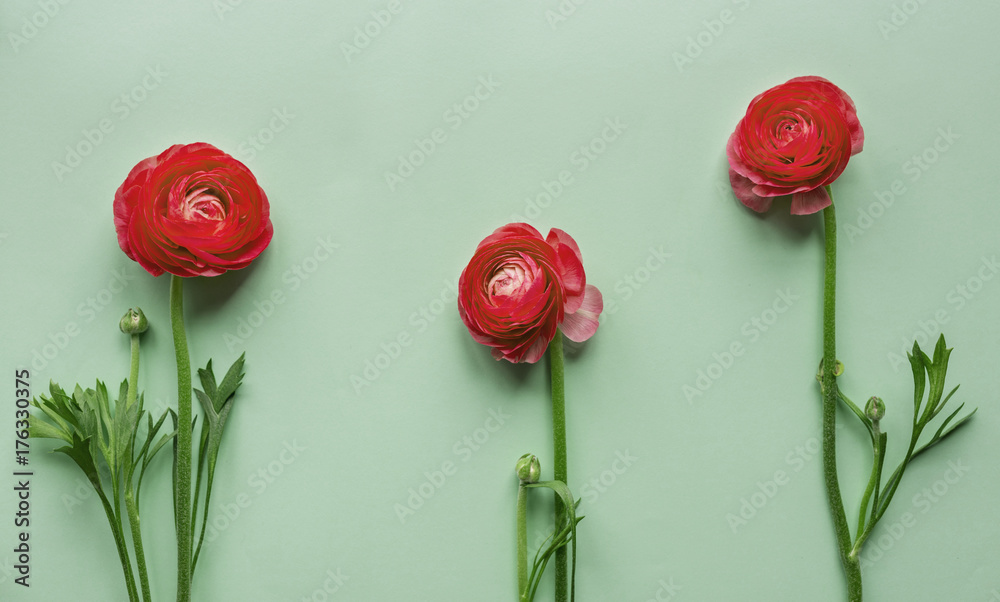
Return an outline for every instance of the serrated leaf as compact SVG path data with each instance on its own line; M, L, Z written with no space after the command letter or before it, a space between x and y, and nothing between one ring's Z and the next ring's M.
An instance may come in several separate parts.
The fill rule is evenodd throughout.
M127 406L128 381L123 382L122 393L115 404L115 415L114 419L115 433L114 440L116 460L119 463L131 463L131 446L138 428L139 410L138 405Z
M33 438L47 438L58 439L70 444L72 444L72 436L55 425L41 419L31 420L29 427L29 436Z
M116 434L110 413L106 388L101 381L97 381L96 389L88 389L83 393L88 402L97 412L97 430L92 439L103 456L107 465L110 469L112 475L116 475L118 466L115 445L115 438Z
M217 412L221 412L222 405L233 395L241 384L244 375L243 368L245 361L245 352L236 360L227 372L222 382L219 386L216 394L213 398L215 402L215 407Z
M929 422L939 410L943 393L949 358L952 350L945 347L943 334L939 338L935 348L933 361L926 367L929 380L929 386L927 403L925 407L922 419L924 423Z
M941 334L935 346L933 361L934 365L945 365L946 367L948 357L952 351L951 349L947 349L944 335Z
M138 500L143 478L147 467L160 449L171 439L176 435L176 430L170 433L163 435L156 443L151 446L151 443L156 436L170 411L166 411L154 424L150 415L148 418L148 423L146 440L137 458L140 459L141 465L140 471L136 486L136 499Z
M976 411L976 409L952 425L951 422L964 406L964 403L946 418L928 442L919 447L917 445L924 428L941 412L960 387L955 387L942 399L948 364L952 350L947 348L943 334L936 343L933 360L921 351L918 343L914 342L913 353L908 355L913 371L915 408L910 443L907 455L900 463L887 482L884 489L886 495L878 502L878 511L871 526L883 515L895 493L906 467L917 457L967 421ZM918 412L926 390L927 399L922 415ZM929 389L925 387L925 370L930 383Z
M196 529L199 507L203 508L201 529L192 559L192 575L195 570L206 531L208 516L208 510L213 489L215 468L217 463L223 431L234 401L236 391L242 383L245 354L241 355L229 369L221 383L216 383L211 360L207 363L206 368L198 371L203 390L194 390L206 418L204 423L200 441L195 490L192 507L192 528ZM205 503L198 503L203 479L204 479Z
M199 380L200 380L206 393L210 399L215 399L217 392L217 388L216 381L212 367L212 361L210 358L205 369L198 369Z
M53 450L54 453L62 453L70 457L81 469L94 486L100 490L102 487L99 473L93 457L90 452L90 447L88 439L82 439L74 434L73 440L69 445Z
M43 394L40 402L34 399L33 404L44 412L55 422L60 425L69 433L71 424L73 428L78 428L78 420L77 415L78 409L74 407L73 399L65 393L59 385L50 381L50 391L51 397L47 397Z
M210 395L204 391L198 389L194 389L194 392L202 408L208 422L209 423L214 423L217 419L217 413L215 409L213 401Z

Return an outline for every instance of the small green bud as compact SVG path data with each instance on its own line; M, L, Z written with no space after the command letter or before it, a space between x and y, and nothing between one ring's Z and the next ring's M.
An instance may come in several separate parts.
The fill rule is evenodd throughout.
M883 418L885 414L885 404L879 397L873 396L868 401L865 408L865 415L874 422L877 422Z
M122 318L120 322L120 328L123 333L130 335L144 333L148 328L148 322L141 309L137 307L135 308L130 308Z
M530 484L537 483L541 474L540 462L537 457L531 454L524 454L518 461L516 467L516 474L522 484Z
M843 375L845 368L842 362L836 360L833 373L833 376L836 377ZM818 371L816 377L817 381L822 382L824 361L821 359L819 364Z

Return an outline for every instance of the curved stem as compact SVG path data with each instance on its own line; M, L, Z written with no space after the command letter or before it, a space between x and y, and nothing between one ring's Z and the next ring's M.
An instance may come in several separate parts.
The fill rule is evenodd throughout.
M554 451L554 480L568 483L565 411L564 364L562 332L558 330L548 349L550 361ZM568 551L564 545L555 552L555 602L566 602L568 598ZM555 514L557 518L556 530L561 529L566 513L563 503L557 493L555 497Z
M859 558L851 554L852 548L851 538L838 481L836 461L836 412L838 393L834 372L836 367L835 321L836 273L836 217L833 203L824 210L825 242L825 273L823 323L823 363L821 381L823 401L823 422L822 431L824 476L829 506L834 524L840 557L846 574L848 589L849 602L860 602L862 598L862 585ZM832 191L827 187L828 192L832 199Z
M176 458L175 491L175 520L177 543L177 602L189 602L191 591L191 556L192 552L191 515L192 415L191 398L192 394L190 361L183 318L183 282L180 276L171 275L170 304L171 325L175 350L178 381L178 426L176 438L177 451Z
M878 501L878 495L876 491L880 478L881 456L882 452L880 442L881 433L880 433L878 421L873 421L873 461L872 470L868 484L862 498L859 513L858 527L856 531L857 537L851 553L852 555L859 551L867 534L867 526L869 522L866 517L869 502L874 493L876 499L872 502L873 510L870 516L874 516Z
M516 519L517 529L517 564L518 586L518 601L523 602L527 600L528 575L527 568L527 523L526 519L527 505L527 489L523 483L519 483L518 489Z

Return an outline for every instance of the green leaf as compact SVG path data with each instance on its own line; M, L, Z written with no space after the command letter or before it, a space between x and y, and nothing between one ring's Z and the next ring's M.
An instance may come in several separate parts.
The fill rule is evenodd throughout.
M50 398L43 394L38 398L32 399L32 404L39 409L64 431L68 433L78 428L78 421L72 398L65 393L56 383L50 381Z
M214 481L214 475L220 449L223 431L234 401L236 391L241 384L244 373L245 353L241 355L229 369L221 383L217 385L210 360L204 369L198 370L203 390L194 390L205 416L200 442L193 510L192 528L196 528L199 505L203 508L200 535L192 558L192 574L196 566L206 531L208 516L208 512ZM204 503L198 503L204 470L205 480L205 496Z
M217 413L214 408L212 397L207 393L198 389L194 389L195 395L202 407L208 417L215 418Z
M563 524L558 524L557 528L562 529L557 536L552 538L552 542L542 557L542 563L538 572L532 571L532 575L535 580L535 585L531 589L531 596L528 600L533 599L535 589L549 557L557 549L571 542L573 560L572 561L570 588L570 601L575 600L575 576L577 553L577 535L576 526L583 517L577 518L576 513L578 502L574 503L573 496L567 485L561 481L547 481L524 485L529 488L548 488L555 492L560 498L563 503L568 520ZM536 553L536 567L540 559Z
M151 443L156 436L170 411L169 409L162 415L155 424L152 421L152 417L148 415L148 423L146 440L137 458L141 464L140 472L136 485L136 499L138 502L142 481L147 467L153 458L164 445L176 435L176 430L170 433L163 435L156 443L151 445Z
M245 361L245 352L237 359L227 372L220 385L216 394L213 398L216 404L215 408L217 412L221 413L223 404L234 395L236 391L242 383L242 379L245 374L243 368Z
M115 430L114 443L115 447L114 451L117 462L131 464L132 456L131 444L134 440L138 428L139 412L138 404L126 408L128 385L127 379L122 384L119 396L115 404L114 426Z
M53 453L62 453L70 457L81 469L96 489L102 490L100 475L96 465L94 457L91 455L89 441L74 434L73 439L70 445L55 449Z
M965 404L963 403L943 421L939 428L931 439L926 443L915 451L912 457L915 457L942 440L955 430L967 422L977 412L978 408L973 409L970 413L960 419L954 424L950 428L946 428L950 422L963 408Z
M31 421L29 425L29 436L35 438L47 438L58 439L70 444L73 443L71 435L57 426L38 418Z
M906 355L911 365L914 383L914 415L913 420L915 424L924 395L926 379L925 376L925 365L919 357L924 355L920 349L918 344L914 341L913 352Z
M944 336L940 335L935 348L933 361L928 363L926 355L921 356L925 362L930 384L927 402L921 420L925 423L929 422L943 406L941 402L949 358L952 350L946 348Z
M205 369L198 369L199 378L206 393L210 399L214 399L217 393L216 386L216 381L212 367L212 361L210 358Z
M62 419L78 428L78 419L81 410L73 397L69 395L57 384L50 381L50 391L51 397L48 399L46 405L59 415ZM43 395L43 401L46 401Z
M93 452L94 447L98 448L103 456L110 470L113 477L117 474L117 457L115 451L115 438L116 434L110 413L107 390L102 381L97 381L96 389L88 389L82 393L88 405L95 410L97 430L92 439L92 454L96 459L96 453Z
M913 373L914 385L914 413L910 444L906 456L891 475L884 488L886 494L877 503L878 510L871 526L884 514L909 463L925 451L935 445L974 415L976 409L953 424L950 424L964 406L963 404L946 418L929 441L921 446L917 446L923 430L944 408L958 390L958 385L954 388L942 399L949 359L952 349L947 348L944 336L942 334L936 342L933 360L921 351L918 343L914 342L912 354L908 354ZM926 402L923 401L925 391L927 396ZM924 412L919 412L922 405Z

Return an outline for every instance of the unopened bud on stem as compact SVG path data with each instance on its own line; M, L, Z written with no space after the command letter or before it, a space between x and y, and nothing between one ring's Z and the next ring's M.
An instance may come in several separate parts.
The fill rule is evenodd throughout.
M540 462L537 457L531 454L524 454L518 461L516 467L516 474L522 484L530 484L537 483L540 477L541 470L540 466Z
M123 333L130 335L140 334L144 332L148 329L148 322L141 309L137 307L128 310L122 318L120 322L120 328Z
M884 417L885 413L885 404L879 397L873 396L868 401L865 408L865 415L871 420L876 423Z

